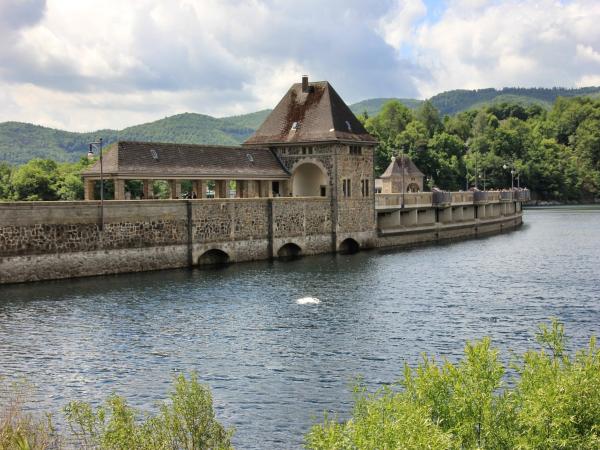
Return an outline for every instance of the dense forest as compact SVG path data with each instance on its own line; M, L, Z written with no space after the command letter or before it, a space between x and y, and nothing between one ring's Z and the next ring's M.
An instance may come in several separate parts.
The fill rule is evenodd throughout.
M229 145L236 145L242 142L256 130L271 110L264 110L253 113L237 116L217 118L202 114L188 113L180 114L155 121L118 130L105 129L87 133L76 133L29 124L16 122L0 123L0 160L13 164L23 164L34 158L46 158L61 162L75 162L87 152L87 144L101 136L107 145L119 139L198 144ZM445 92L432 97L430 101L443 117L472 109L479 109L492 104L515 103L525 106L536 104L548 110L557 97L590 96L600 97L600 88L596 87L575 89L516 88L468 90L457 90ZM423 101L412 99L377 98L362 101L349 106L356 115L367 112L369 116L377 115L388 100L398 100L410 109L415 110L422 105Z
M600 100L588 97L562 98L557 99L549 111L537 104L525 105L510 103L492 104L482 108L442 117L431 101L424 102L416 111L412 111L398 101L389 101L378 115L370 117L366 114L360 116L366 127L380 142L376 156L376 173L380 174L388 166L391 156L407 153L428 178L428 185L448 190L459 190L476 184L481 188L505 188L511 186L511 170L515 177L515 185L528 186L536 199L557 200L590 201L597 197L600 184Z
M505 188L511 186L511 170L514 174L514 184L531 188L535 199L567 201L591 201L598 197L600 185L600 98L588 97L558 98L549 110L537 103L494 103L453 115L442 115L431 100L423 102L415 109L410 109L398 100L388 100L377 115L371 115L366 111L359 115L368 130L380 141L375 160L376 175L382 174L391 158L404 152L410 156L427 177L427 186L450 190L459 190L476 185L480 188ZM4 162L0 162L0 199L17 200L70 200L83 198L83 186L79 174L89 163L81 151L78 162L57 162L52 158L34 158L19 166ZM182 142L200 136L209 128L198 125L198 117L207 118L196 114L186 114L158 121L164 129L161 134L165 141ZM257 127L268 112L264 111L250 115L218 119L221 129L239 137ZM129 139L151 140L157 128L155 123L129 128ZM231 145L240 142L232 139Z
M61 162L77 162L81 156L86 154L88 143L94 141L101 136L107 145L118 140L128 140L225 145L237 145L251 135L267 116L270 110L265 110L245 115L217 118L201 114L189 113L180 114L149 123L129 127L122 130L102 130L86 133L74 133L30 124L15 122L0 123L0 160L14 164L23 164L34 158L46 158Z

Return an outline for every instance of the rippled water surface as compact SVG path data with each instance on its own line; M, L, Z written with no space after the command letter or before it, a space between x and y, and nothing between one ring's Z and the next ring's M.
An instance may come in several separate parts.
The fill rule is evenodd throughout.
M150 408L163 397L175 372L196 370L212 388L220 421L236 426L235 445L240 448L298 448L308 427L327 410L347 415L351 407L350 381L360 373L371 386L396 380L405 362L414 363L421 352L458 358L465 340L490 335L501 349L520 351L531 344L536 324L554 315L565 321L572 346L583 346L591 334L600 335L600 208L528 209L521 230L493 237L405 251L373 251L347 256L317 256L290 262L262 262L234 265L217 271L181 270L0 287L0 377L25 377L37 383L36 407L56 411L72 398L99 401L112 391L124 395L137 407ZM320 302L296 301L308 297L318 298Z

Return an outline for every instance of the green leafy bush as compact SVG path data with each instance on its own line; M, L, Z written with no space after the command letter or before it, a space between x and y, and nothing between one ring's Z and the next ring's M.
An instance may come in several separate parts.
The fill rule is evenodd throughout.
M40 417L25 411L24 405L31 387L24 383L18 383L2 386L0 393L0 435L0 450L43 450L60 448L62 443L53 426L50 415Z
M440 363L425 356L415 369L406 366L401 382L368 395L364 385L355 388L355 404L352 418L345 422L325 418L324 423L313 426L306 438L307 447L313 449L549 449L600 449L600 350L592 337L588 348L570 356L565 351L566 342L562 325L553 319L551 326L541 325L536 337L541 346L540 350L530 350L512 363L515 374L507 377L497 349L492 348L489 337L466 345L464 358L456 364L446 361Z
M157 414L140 419L139 413L129 406L123 398L116 395L110 396L102 407L95 409L89 404L84 402L72 402L64 409L72 434L81 447L88 449L109 449L113 450L144 449L230 449L233 430L225 429L215 418L210 390L198 382L197 376L194 372L187 380L182 374L175 378L173 388L169 395L169 400L161 404Z

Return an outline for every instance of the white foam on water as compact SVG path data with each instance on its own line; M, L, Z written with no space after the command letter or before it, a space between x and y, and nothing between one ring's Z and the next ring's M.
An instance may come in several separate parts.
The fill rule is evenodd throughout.
M296 302L299 305L313 305L320 304L321 302L318 298L314 297L302 297L304 298L297 299Z

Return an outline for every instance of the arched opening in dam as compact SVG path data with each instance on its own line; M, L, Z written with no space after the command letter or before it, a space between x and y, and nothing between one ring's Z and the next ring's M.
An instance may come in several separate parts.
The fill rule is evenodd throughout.
M299 246L293 243L287 243L280 248L277 253L278 258L284 260L289 260L298 258L301 256L302 250Z
M230 262L230 258L228 254L222 250L216 249L211 249L202 254L198 259L198 266L216 266L228 264Z
M311 197L312 196L326 196L328 183L326 174L323 169L313 162L304 162L294 169L292 176L292 192L293 196Z
M339 253L344 254L352 254L356 253L360 250L360 246L359 243L355 240L351 238L346 239L340 243L339 248Z

